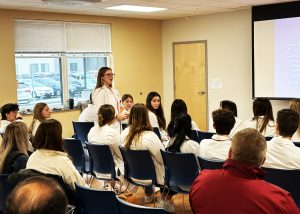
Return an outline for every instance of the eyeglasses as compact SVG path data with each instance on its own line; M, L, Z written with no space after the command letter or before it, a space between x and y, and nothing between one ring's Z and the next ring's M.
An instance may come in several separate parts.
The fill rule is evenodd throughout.
M107 73L109 74L105 74L105 76L110 77L115 77L115 73Z

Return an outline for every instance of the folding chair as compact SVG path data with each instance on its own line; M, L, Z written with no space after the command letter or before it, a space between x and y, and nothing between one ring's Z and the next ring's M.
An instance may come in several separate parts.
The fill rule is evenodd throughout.
M94 125L94 123L92 122L78 122L72 121L73 125L74 132L75 138L80 140L82 144L85 144L86 141L88 141L87 136L90 130Z
M115 193L112 191L105 191L92 189L81 186L77 184L75 184L76 188L76 193L79 204L80 210L81 210L81 214L98 214L100 213L119 214L118 205Z
M6 205L6 200L8 196L12 189L11 185L7 182L7 179L9 175L7 174L0 174L0 213L3 213L5 209Z
M202 170L205 169L222 169L223 167L224 161L219 161L207 160L200 157L198 157L198 159L200 166Z
M295 202L300 209L300 170L288 170L278 169L268 168L264 168L262 169L269 173L264 177L264 180L276 185L282 188L291 193L292 196Z

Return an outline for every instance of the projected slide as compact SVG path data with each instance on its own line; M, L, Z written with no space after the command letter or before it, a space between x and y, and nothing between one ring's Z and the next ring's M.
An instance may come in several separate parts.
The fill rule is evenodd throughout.
M254 22L254 29L254 83L255 97L289 98L300 97L300 17L291 18Z

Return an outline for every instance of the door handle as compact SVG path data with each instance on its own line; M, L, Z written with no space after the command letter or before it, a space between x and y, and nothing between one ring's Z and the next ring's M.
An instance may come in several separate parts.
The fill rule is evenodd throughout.
M204 91L199 91L198 94L201 95L205 95L207 93Z

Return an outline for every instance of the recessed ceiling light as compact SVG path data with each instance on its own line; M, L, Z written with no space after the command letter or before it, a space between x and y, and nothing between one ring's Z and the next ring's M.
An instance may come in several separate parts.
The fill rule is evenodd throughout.
M124 5L120 5L118 6L108 7L104 9L115 10L127 11L140 12L155 12L160 11L167 10L167 8L148 7L142 6Z

